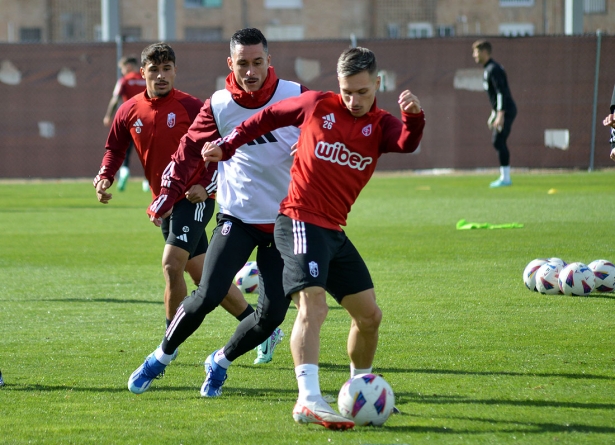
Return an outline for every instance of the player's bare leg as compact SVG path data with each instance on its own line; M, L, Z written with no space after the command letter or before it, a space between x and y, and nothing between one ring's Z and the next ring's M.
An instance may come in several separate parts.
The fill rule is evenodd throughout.
M165 289L164 296L166 316L167 320L172 320L179 306L187 294L187 287L184 276L184 271L188 262L189 254L187 251L176 246L166 244L163 252L162 263L163 273L165 280Z
M342 300L341 304L348 312L352 318L351 326L348 338L347 349L352 365L358 369L371 369L378 342L378 331L382 318L382 312L376 303L374 288L355 294L345 296Z
M291 336L291 347L299 389L299 396L293 411L293 417L296 422L305 424L312 423L321 425L328 429L343 430L354 427L354 423L335 412L324 400L320 391L318 376L318 366L320 343L320 331L328 312L325 289L318 287L310 287L294 294L292 298L297 308L297 317L294 324Z
M297 308L297 316L293 328L291 336L291 350L295 366L303 364L318 364L319 357L320 335L320 330L328 312L328 307L326 301L326 294L324 289L319 287L310 287L293 294L292 298Z

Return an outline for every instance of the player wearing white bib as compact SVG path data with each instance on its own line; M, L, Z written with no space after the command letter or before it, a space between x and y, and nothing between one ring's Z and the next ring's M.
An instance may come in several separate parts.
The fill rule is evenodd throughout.
M283 126L293 125L302 128L292 168L288 194L281 203L280 212L275 224L275 241L284 261L284 290L298 308L291 338L291 346L299 392L293 412L293 419L299 423L315 423L330 429L346 429L354 427L354 423L335 412L322 397L319 384L319 360L321 327L329 310L326 299L327 292L348 312L352 320L347 342L347 350L351 364L351 375L371 372L378 341L378 331L382 316L368 269L360 254L342 229L352 206L372 175L381 154L391 152L410 153L416 150L422 137L425 120L418 98L408 90L401 92L398 101L402 120L377 107L375 95L380 85L375 56L369 49L353 48L343 52L338 61L337 70L340 93L311 91L279 102L248 119L228 136L215 143L205 144L202 154L205 161L226 161L236 156L236 149L247 141Z
M255 248L259 272L259 298L255 313L242 321L225 347L209 357L205 363L207 376L200 393L205 397L219 396L226 377L226 370L233 360L265 342L265 348L254 363L270 362L272 352L282 335L278 328L284 319L290 302L285 296L282 281L283 262L274 242L273 232L280 202L286 195L290 179L291 147L297 141L299 130L293 126L272 131L240 147L235 159L218 164L218 186L217 199L220 205L217 225L210 242L199 287L184 300L167 330L162 344L129 378L129 388L133 392L142 394L170 362L172 352L199 327L206 316L220 304L227 292L235 274L246 263ZM162 191L147 211L155 224L171 211L175 197L183 193L186 181L202 161L200 153L204 143L226 136L245 119L277 101L299 95L307 89L296 83L278 79L270 62L266 39L259 30L248 28L236 32L231 39L231 56L227 61L232 73L227 77L225 90L215 92L205 104L180 144L162 180Z

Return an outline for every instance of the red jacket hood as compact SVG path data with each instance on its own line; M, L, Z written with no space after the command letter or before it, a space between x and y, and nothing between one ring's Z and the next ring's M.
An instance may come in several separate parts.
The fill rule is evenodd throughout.
M276 88L278 79L274 69L271 65L268 69L267 77L259 90L255 92L247 92L238 85L233 72L228 75L226 79L226 89L232 94L232 98L239 104L248 108L258 108L267 103L274 93Z

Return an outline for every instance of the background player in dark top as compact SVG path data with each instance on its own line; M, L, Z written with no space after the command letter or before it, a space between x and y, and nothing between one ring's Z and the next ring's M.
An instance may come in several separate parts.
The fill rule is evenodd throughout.
M498 152L500 167L500 177L489 185L492 187L512 186L510 175L510 156L507 144L507 139L510 134L512 125L517 113L517 109L509 88L506 74L502 66L491 58L491 43L485 40L479 40L473 43L473 57L476 63L484 66L483 86L487 93L491 104L492 111L487 123L492 132L492 142L494 147Z
M134 96L144 91L146 87L145 79L142 78L139 67L139 62L135 56L125 56L120 59L118 66L122 75L116 83L103 120L103 124L107 127L111 125L114 114L117 109L122 103L127 101ZM130 173L129 169L130 155L135 145L131 142L126 152L126 156L123 164L119 171L118 184L118 191L124 191ZM148 180L143 180L143 190L148 192L149 188Z

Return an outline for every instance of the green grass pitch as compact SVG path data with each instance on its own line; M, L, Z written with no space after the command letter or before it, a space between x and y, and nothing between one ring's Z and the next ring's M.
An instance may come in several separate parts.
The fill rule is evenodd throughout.
M236 326L236 320L219 308L207 317L200 329L181 347L179 357L144 395L135 396L126 389L127 377L159 343L164 331L163 284L160 262L163 243L159 230L148 221L145 210L150 198L135 180L106 207L97 202L90 182L2 183L0 189L0 367L7 385L0 389L0 444L470 444L521 443L596 444L615 443L615 294L592 294L588 297L547 296L529 292L522 284L522 270L533 258L557 256L567 261L615 260L615 171L513 174L513 187L489 190L490 174L439 175L375 175L353 208L346 231L369 265L384 315L374 367L393 387L401 414L392 416L383 428L364 427L340 433L293 423L291 412L297 393L288 339L296 312L292 307L282 327L286 335L271 364L253 366L254 353L240 358L231 367L222 397L202 400L198 392L204 377L202 362L211 351L224 345ZM345 345L350 318L330 299L330 311L322 332L320 380L323 393L335 395L349 374ZM457 231L454 225L458 221L525 224L519 229Z

